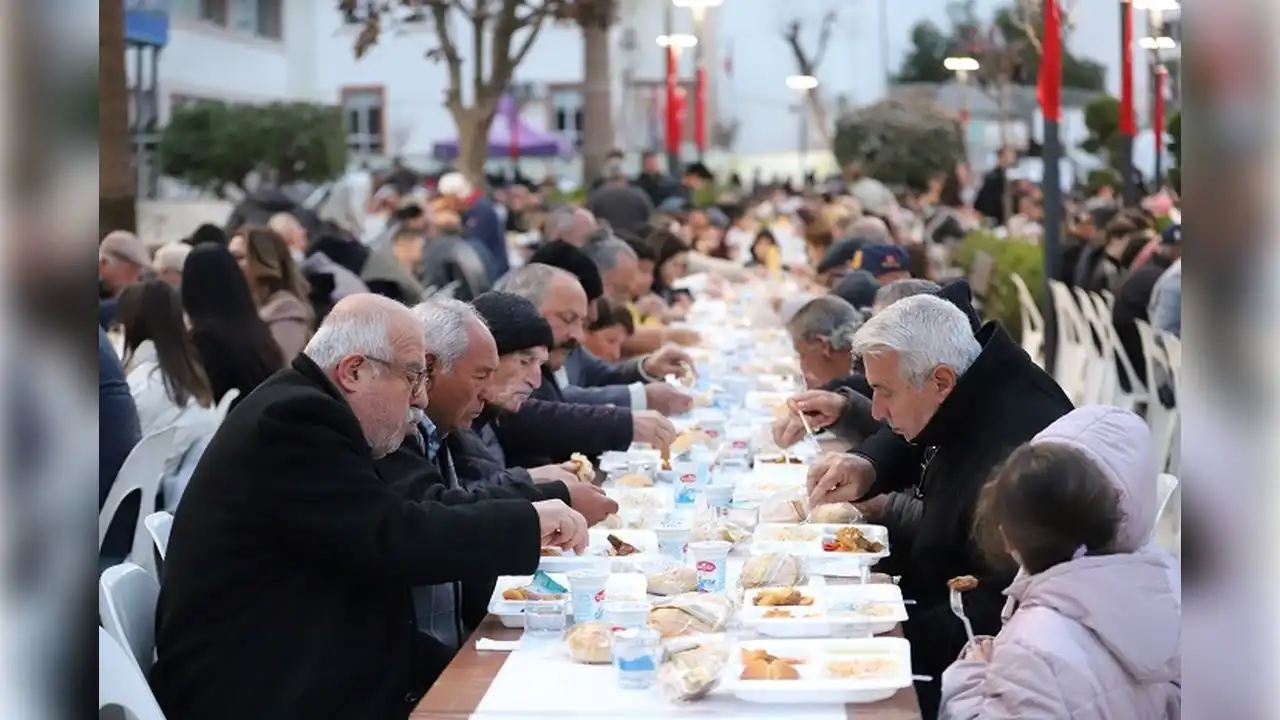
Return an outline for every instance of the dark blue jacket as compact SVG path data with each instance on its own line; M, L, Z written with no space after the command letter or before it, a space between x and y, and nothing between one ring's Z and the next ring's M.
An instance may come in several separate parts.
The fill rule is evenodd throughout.
M485 259L492 264L488 268L490 281L494 282L510 269L505 236L505 229L492 200L487 197L481 196L466 213L464 218L467 234L488 251L491 257Z
M99 328L99 511L103 506L121 466L141 437L140 426L135 403L126 381L122 365L105 333ZM139 502L136 495L121 505L102 547L102 556L121 560L128 554L132 541L132 531L136 524Z

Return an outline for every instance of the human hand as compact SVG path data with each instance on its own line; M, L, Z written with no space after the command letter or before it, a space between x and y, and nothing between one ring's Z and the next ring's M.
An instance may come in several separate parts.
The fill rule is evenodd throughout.
M961 659L966 660L975 660L983 662L990 662L992 657L993 651L994 637L983 635L974 637L973 641L967 644L961 655Z
M826 453L810 468L807 478L810 507L836 502L853 502L861 498L869 489L875 478L875 468L867 459L857 455L841 453Z
M603 520L609 515L617 513L619 509L617 502L606 495L602 489L593 485L581 482L568 483L571 507L583 516L588 526L593 526Z
M693 362L690 356L680 347L674 344L668 344L644 358L640 366L649 377L661 380L669 374L681 377L688 373L693 367Z
M696 345L701 341L701 337L699 333L689 328L668 328L665 332L664 337L668 342L683 346L692 346Z
M570 549L580 554L585 551L589 543L588 525L583 515L571 508L559 499L534 502L533 506L538 515L542 546Z
M692 397L679 389L664 382L657 382L644 385L647 407L666 416L679 415L689 411L692 406L693 401Z
M793 412L789 412L785 415L774 420L771 428L773 441L781 448L788 448L804 438L806 431L798 415Z
M528 471L535 484L540 484L552 482L562 482L568 485L572 483L576 483L580 481L576 474L562 465L546 465L529 469Z
M676 437L676 431L674 426L666 417L654 410L644 410L642 411L633 411L633 441L647 444L656 448L669 447Z
M810 390L798 394L788 399L787 404L793 413L804 415L810 427L817 430L827 427L837 422L849 408L850 401L842 394L823 390Z

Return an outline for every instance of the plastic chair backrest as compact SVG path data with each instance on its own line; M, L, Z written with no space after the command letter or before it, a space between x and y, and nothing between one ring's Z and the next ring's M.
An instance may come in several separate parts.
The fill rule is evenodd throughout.
M1159 332L1159 341L1164 350L1166 359L1173 381L1176 400L1181 384L1182 361L1181 342L1179 338L1169 333Z
M1148 322L1138 319L1135 323L1140 338L1146 364L1147 385L1150 389L1153 404L1158 403L1156 389L1163 374L1170 374L1170 363L1164 347L1158 340L1156 332Z
M162 510L149 515L145 518L144 523L154 542L161 559L165 557L171 528L173 521L173 514Z
M1179 483L1178 477L1168 473L1162 473L1158 476L1157 491L1157 510L1156 519L1157 523L1162 518L1171 499Z
M1043 333L1044 327L1044 322L1042 314L1033 295L1021 277L1014 272L1010 276L1015 286L1022 314L1024 334L1029 330L1036 332Z
M123 708L130 720L164 720L164 716L146 680L135 663L131 661L128 654L115 639L99 626L98 632L99 648L99 710L111 707Z
M1140 402L1145 402L1149 394L1144 383L1137 378L1135 369L1132 362L1122 344L1114 325L1110 320L1113 307L1105 295L1093 294L1092 299L1100 316L1109 320L1101 325L1105 333L1104 339L1111 347L1112 353L1119 362L1122 370L1129 383L1130 388L1130 394ZM1102 292L1110 294L1107 290Z
M130 651L143 675L148 676L154 660L154 632L156 607L159 591L159 585L155 577L138 565L128 562L105 569L99 579L99 608L101 624L121 645Z
M141 492L139 515L135 522L131 552L132 559L144 568L154 571L154 559L151 551L152 541L143 523L145 516L155 511L157 493L176 434L176 428L171 427L156 432L143 438L134 448L124 462L113 483L99 515L99 551L101 549L111 523L125 498L135 492Z
M219 425L229 411L232 404L241 394L237 388L232 388L227 390L219 401L215 408Z

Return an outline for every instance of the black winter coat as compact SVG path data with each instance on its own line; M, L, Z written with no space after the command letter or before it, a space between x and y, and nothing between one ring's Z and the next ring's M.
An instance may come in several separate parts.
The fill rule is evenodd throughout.
M166 716L174 719L405 718L452 655L418 630L410 590L414 586L533 573L539 562L540 537L538 517L527 499L475 501L474 492L446 490L442 483L425 487L419 502L406 501L377 470L361 426L337 388L302 354L233 409L202 456L176 515L164 568L157 614L157 657L150 683Z
M624 408L566 403L562 392L551 373L544 368L541 385L516 413L504 416L495 431L504 452L507 466L527 468L568 461L574 452L594 457L606 451L627 449L631 444L634 431L631 410Z
M979 578L979 586L965 595L965 609L976 634L996 635L1001 627L1002 592L1013 579L1013 566L996 568L989 564L974 540L972 528L978 494L993 469L1015 449L1073 408L1069 400L1052 377L1037 366L997 323L988 323L976 336L984 349L917 438L908 442L887 428L869 439L854 452L870 460L877 470L876 481L869 496L896 491L913 492L922 502L921 514L901 551L890 541L903 595L917 602L904 629L911 644L914 672L934 676L935 683L916 683L925 717L936 715L941 672L956 659L966 640L963 626L950 610L947 580L964 574Z

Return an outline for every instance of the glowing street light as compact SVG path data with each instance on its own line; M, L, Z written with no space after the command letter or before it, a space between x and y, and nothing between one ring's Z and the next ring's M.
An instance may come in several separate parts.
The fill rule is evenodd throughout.
M945 69L950 71L959 73L964 72L974 72L978 70L980 66L978 59L970 57L964 57L955 56L945 58L943 64Z
M1169 50L1176 49L1177 45L1176 41L1172 38L1167 36L1159 37L1144 37L1139 40L1140 47L1146 50Z
M1177 0L1134 0L1134 8L1139 10L1172 12L1180 9L1180 2Z
M662 47L671 48L679 52L680 50L692 48L698 44L698 40L696 36L688 34L666 34L658 36L656 40L658 45Z
M808 91L818 87L819 83L818 78L808 75L793 75L786 78L785 82L790 89L798 91Z

